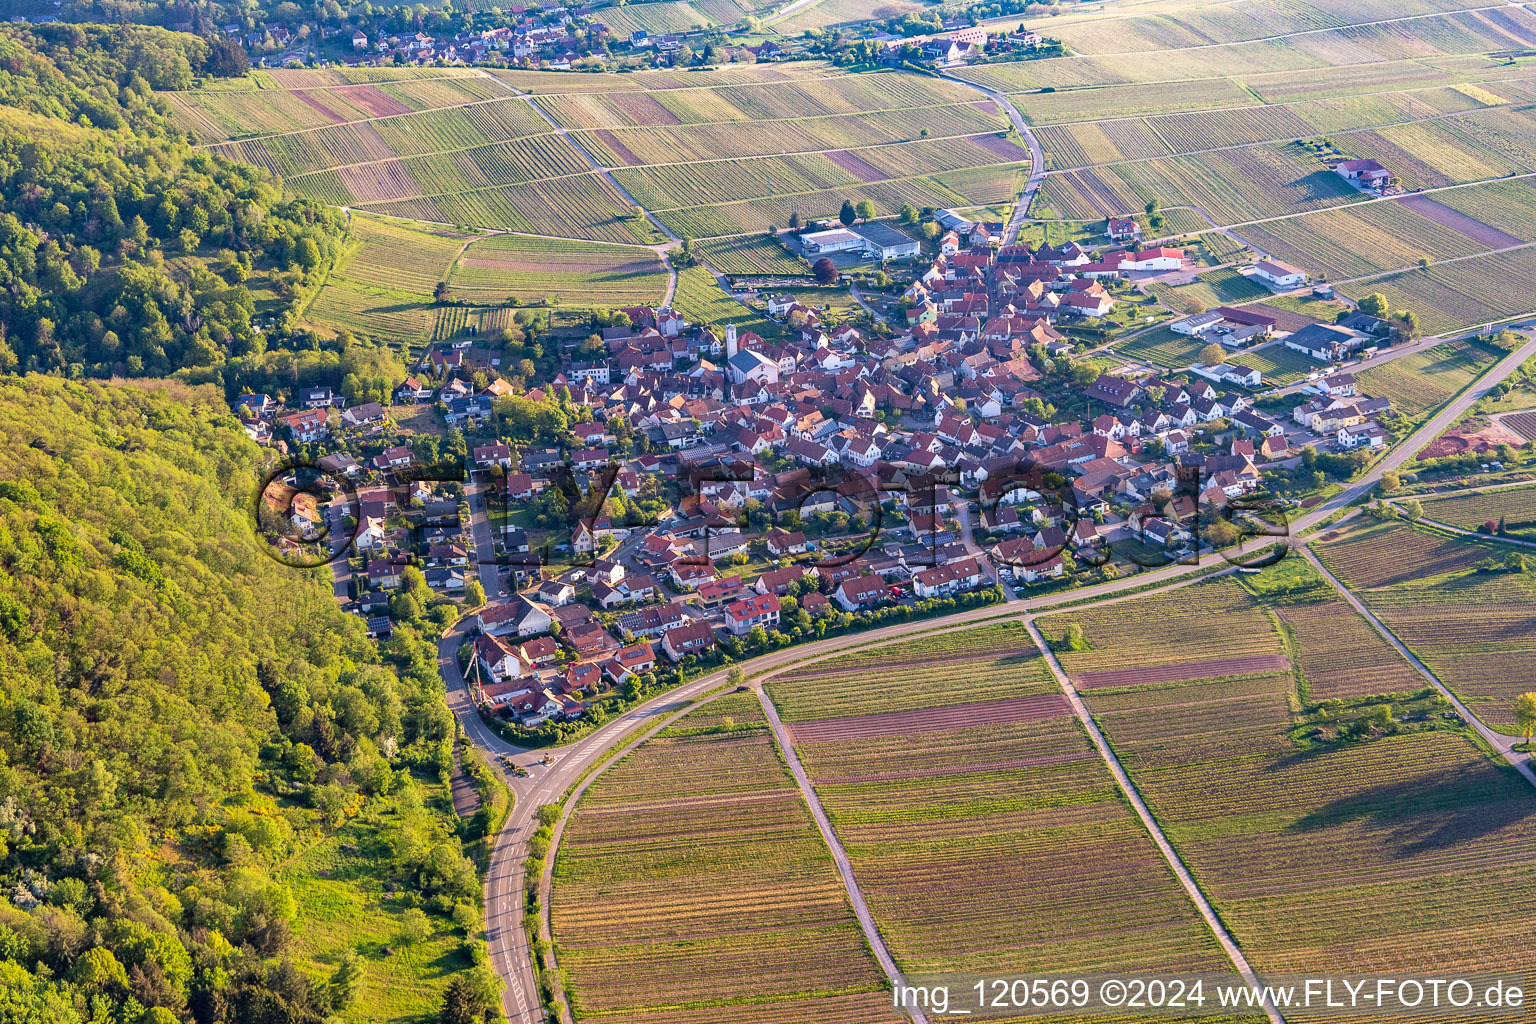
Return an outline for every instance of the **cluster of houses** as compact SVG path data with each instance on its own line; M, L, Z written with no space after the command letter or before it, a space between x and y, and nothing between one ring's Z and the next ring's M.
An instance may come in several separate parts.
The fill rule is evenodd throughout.
M497 434L494 401L514 390L498 373L502 354L469 336L432 345L393 396L395 404L438 402L447 422L468 431L471 467L513 507L533 503L571 474L584 491L600 482L629 501L659 502L660 517L588 515L563 526L499 530L497 552L528 555L511 573L514 596L481 610L473 673L482 704L528 725L581 714L593 696L757 630L804 631L808 617L867 613L883 605L959 595L1001 583L1033 584L1063 576L1075 557L1095 555L1122 539L1176 549L1193 543L1195 514L1263 487L1265 465L1293 457L1287 432L1335 433L1343 448L1380 446L1387 403L1359 396L1348 373L1326 377L1296 408L1290 428L1252 406L1260 372L1235 360L1180 376L1101 374L1083 384L1046 372L1051 359L1074 350L1057 325L1113 309L1105 278L1180 269L1182 250L1146 247L1122 224L1129 248L1098 255L1072 244L1041 248L962 245L957 224L910 288L907 329L892 337L831 325L791 295L768 295L768 313L783 326L773 339L733 326L711 331L667 308L631 307L591 345L587 325L546 339L561 354L560 372L525 398L563 396L589 412L558 445L519 443ZM463 590L467 545L455 495L407 483L413 456L409 446L356 448L384 431L390 412L374 402L350 406L325 387L301 388L281 413L264 395L242 395L234 405L254 437L349 449L324 456L326 471L359 479L358 546L369 558L361 607L374 627L409 558L441 593ZM1276 335L1274 319L1246 309L1222 306L1173 328L1237 351ZM1300 329L1285 340L1335 358L1361 350L1381 322L1367 318ZM528 552L544 543L571 554L556 569ZM1083 410L1078 419L1046 414L1045 404Z
M1370 398L1359 393L1354 375L1346 372L1340 372L1322 378L1307 389L1316 394L1293 409L1294 420L1319 436L1334 434L1339 447L1345 450L1380 448L1388 443L1389 435L1379 422L1381 416L1391 412L1390 400L1385 398Z
M963 248L959 230L951 229L941 236L938 257L903 293L910 328L933 323L933 330L985 337L1005 319L1021 326L1026 332L1040 326L1040 342L1060 338L1049 326L1061 320L1098 319L1112 314L1117 302L1104 282L1121 279L1136 280L1185 268L1186 256L1182 249L1163 246L1095 254L1073 241L1053 247L1006 246L994 251L989 244L978 245L975 231L970 235L971 248Z
M942 69L1000 57L1016 59L1036 54L1048 44L1042 36L1022 25L1010 32L991 34L984 28L960 19L949 19L943 23L943 31L933 34L908 37L876 32L864 38L881 46L884 61L891 64L916 60Z
M514 5L503 10L495 27L429 32L418 18L415 31L402 31L387 22L383 8L376 18L359 23L355 17L341 27L326 21L305 21L297 24L271 21L247 29L235 24L222 25L224 36L236 40L265 67L308 63L328 41L344 41L341 62L353 66L469 64L518 64L568 68L574 60L601 55L609 36L609 28L595 19L593 7L567 8Z

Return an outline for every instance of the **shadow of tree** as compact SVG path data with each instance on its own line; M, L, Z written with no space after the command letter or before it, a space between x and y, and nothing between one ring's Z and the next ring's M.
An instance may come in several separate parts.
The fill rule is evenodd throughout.
M1292 833L1321 831L1352 823L1364 823L1383 835L1383 846L1399 860L1476 842L1510 828L1522 826L1536 813L1536 800L1510 768L1490 769L1481 765L1464 767L1450 775L1386 783L1362 789L1324 804L1290 825Z

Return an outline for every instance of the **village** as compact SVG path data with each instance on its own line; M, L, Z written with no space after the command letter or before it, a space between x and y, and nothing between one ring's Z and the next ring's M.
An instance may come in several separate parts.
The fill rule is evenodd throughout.
M809 256L847 251L907 262L911 273L896 330L833 324L789 294L761 296L776 335L693 324L672 309L639 306L613 311L598 330L568 329L548 339L562 351L555 376L519 392L505 378L493 340L469 335L430 346L392 400L349 405L329 387L300 388L283 398L243 394L233 403L252 436L312 468L287 474L275 503L287 515L290 546L330 533L346 552L336 563L337 596L383 638L400 616L402 587L428 604L448 598L478 610L463 669L488 717L523 731L581 718L705 666L835 631L1151 569L1232 544L1229 506L1257 493L1316 490L1325 476L1316 463L1389 444L1391 403L1362 393L1344 363L1373 356L1396 339L1385 321L1360 313L1287 331L1258 307L1220 307L1173 322L1172 328L1231 355L1178 373L1097 369L1070 330L1112 314L1118 301L1105 284L1184 269L1187 253L1169 245L1142 248L1136 223L1110 221L1108 246L1002 246L989 226L939 211L945 230L930 258L907 235L883 225L812 226L798 240ZM1299 386L1268 390L1242 352L1267 343L1305 354L1318 368ZM1294 268L1261 260L1255 269L1282 290L1307 283ZM414 436L393 421L427 411L442 436Z
M735 36L729 27L713 26L685 32L613 31L604 20L604 7L531 4L451 17L433 13L404 16L397 10L381 9L369 15L354 7L344 18L279 17L216 26L219 33L242 48L252 64L263 68L336 65L351 67L454 66L468 65L565 71L633 70L641 68L818 58L857 48L887 65L920 65L943 70L971 63L1027 59L1060 54L1060 45L1021 25L1015 30L990 34L967 17L950 18L919 34L894 32L876 22L836 33L834 38L816 41L767 36L754 42ZM182 31L196 31L193 21L171 26Z

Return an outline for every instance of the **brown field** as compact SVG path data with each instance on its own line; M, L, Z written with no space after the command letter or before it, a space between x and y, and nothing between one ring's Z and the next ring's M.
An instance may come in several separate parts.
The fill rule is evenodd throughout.
M1415 581L1467 568L1488 555L1485 549L1400 526L1388 524L1351 530L1340 539L1317 547L1317 553L1330 570L1351 588L1368 589Z
M1523 244L1523 240L1436 201L1431 196L1406 196L1398 200L1399 204L1442 225L1495 249Z

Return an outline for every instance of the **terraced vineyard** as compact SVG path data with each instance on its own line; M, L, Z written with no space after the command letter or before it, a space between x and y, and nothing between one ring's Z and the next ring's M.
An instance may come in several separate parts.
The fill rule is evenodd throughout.
M472 243L455 263L448 280L454 294L474 301L499 302L511 297L527 300L549 300L548 305L608 307L659 303L666 290L667 274L656 254L648 249L503 234L485 237Z
M1250 148L1179 157L1160 158L1050 175L1040 195L1064 217L1090 220L1140 211L1148 201L1156 197L1166 204L1199 206L1219 225L1322 209L1360 199L1359 194L1322 166L1301 146L1258 145Z
M1337 597L1325 597L1280 606L1275 610L1290 631L1299 653L1296 661L1306 686L1306 697L1312 701L1336 700L1386 693L1408 693L1422 689L1426 681L1373 626Z
M833 214L845 200L870 199L886 215L909 203L919 207L1004 205L1014 198L1029 156L1021 143L1000 137L1010 126L1000 110L959 83L900 72L848 75L822 64L788 70L736 68L705 81L662 71L601 82L529 72L445 77L412 84L334 84L334 110L299 88L177 94L172 106L183 123L223 154L255 163L283 176L296 194L398 217L480 228L622 243L655 241L647 224L628 217L631 204L591 169L580 148L556 132L548 119L574 130L580 145L600 162L616 169L623 187L677 233L703 238L759 232L797 212L805 219ZM533 96L510 96L508 90L523 87L536 91ZM234 132L235 122L258 126L255 131ZM284 72L280 81L305 82Z
M1397 202L1377 202L1348 209L1324 211L1243 228L1244 237L1284 261L1296 264L1320 279L1349 279L1417 265L1420 259L1436 260L1473 255L1488 251L1488 244L1437 223Z
M695 713L625 757L596 781L574 810L559 848L551 910L553 930L581 1019L682 1024L710 1006L709 1020L879 1024L895 1021L884 979L865 946L834 864L749 695L733 695Z
M1343 538L1320 545L1317 551L1324 564L1351 589L1360 591L1465 571L1488 553L1479 547L1404 526L1383 524L1349 530Z
M445 280L456 256L476 236L454 232L427 229L407 223L365 216L354 216L350 232L360 245L332 271L334 276L380 290L430 298L438 282Z
M323 327L343 328L361 335L420 344L434 333L435 318L432 305L436 284L445 280L460 250L476 236L356 214L351 223L352 248L339 260L307 313L308 320Z
M380 294L343 280L332 280L321 291L307 312L308 319L321 326L347 329L355 334L393 341L420 344L432 335L435 322L433 310L428 303Z

